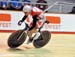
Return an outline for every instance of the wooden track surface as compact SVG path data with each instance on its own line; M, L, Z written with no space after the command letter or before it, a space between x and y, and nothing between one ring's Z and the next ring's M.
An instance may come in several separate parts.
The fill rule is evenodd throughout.
M47 45L42 48L36 49L38 48L34 48L32 44L27 45L25 44L24 44L19 47L15 49L10 49L7 44L7 40L9 36L11 33L0 33L0 57L75 57L75 35L73 34L74 35L70 34L52 34L52 37L50 41Z

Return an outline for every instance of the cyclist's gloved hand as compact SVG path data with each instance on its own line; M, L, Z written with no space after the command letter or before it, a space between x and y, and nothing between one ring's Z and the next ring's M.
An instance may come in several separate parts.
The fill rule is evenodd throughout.
M18 23L18 25L21 25L22 24L21 19Z
M45 23L49 24L48 23L50 22L46 20Z

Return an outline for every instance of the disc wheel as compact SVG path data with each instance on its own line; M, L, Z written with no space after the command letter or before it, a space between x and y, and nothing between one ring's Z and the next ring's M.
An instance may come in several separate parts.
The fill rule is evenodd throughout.
M10 35L8 39L8 46L11 48L15 48L21 45L22 44L23 44L26 39L27 34L22 30L19 30L15 32Z
M33 44L35 48L40 48L44 46L48 43L51 38L51 33L47 31L42 31L41 34L38 39L34 40Z

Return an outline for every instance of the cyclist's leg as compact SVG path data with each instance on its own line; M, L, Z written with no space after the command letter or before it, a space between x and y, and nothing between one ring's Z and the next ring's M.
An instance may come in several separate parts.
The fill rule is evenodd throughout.
M38 17L36 14L34 17L33 15L33 22L32 27L28 30L32 30L35 26L36 28L36 24L38 20L37 16Z
M33 40L32 35L33 31L35 31L36 24L38 20L37 17L39 16L36 15L34 16L33 17L33 23L31 28L29 28L29 31L31 31L29 35L28 33L29 37L29 42L31 42Z

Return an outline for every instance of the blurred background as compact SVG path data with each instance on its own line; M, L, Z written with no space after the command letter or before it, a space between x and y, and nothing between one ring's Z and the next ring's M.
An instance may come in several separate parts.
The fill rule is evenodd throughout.
M44 10L50 6L53 5L47 12L56 13L74 13L75 11L74 7L75 9L75 0L0 0L0 10L13 10L22 11L22 9L25 4L29 4L30 5L35 6L43 10ZM55 3L57 4L54 4Z

